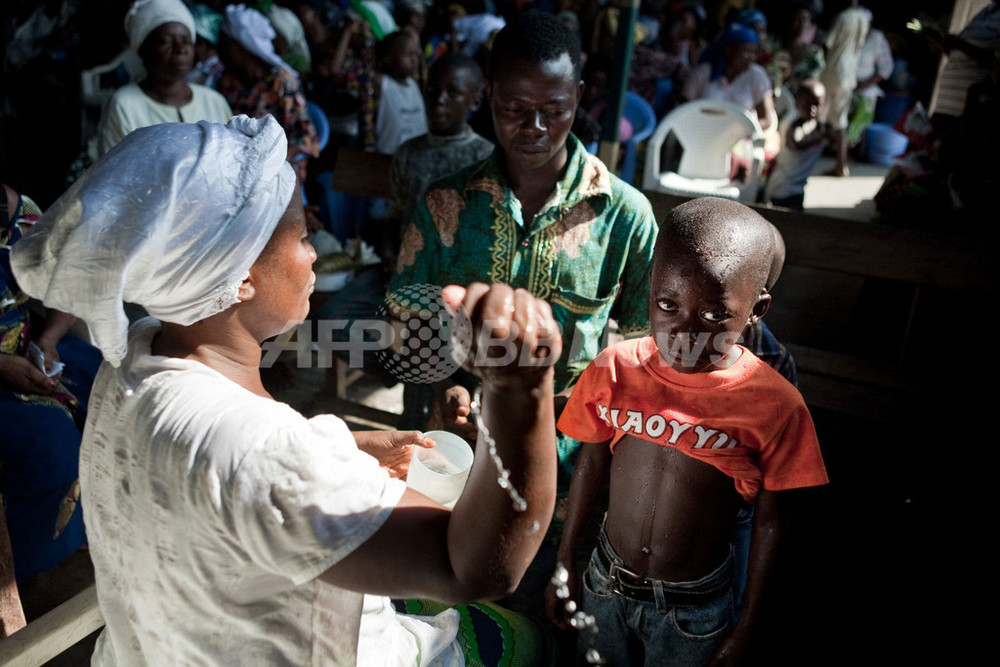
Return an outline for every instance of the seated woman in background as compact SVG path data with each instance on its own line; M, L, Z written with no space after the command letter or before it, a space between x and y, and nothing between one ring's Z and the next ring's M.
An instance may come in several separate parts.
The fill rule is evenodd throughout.
M277 34L265 15L256 10L239 5L228 5L225 11L219 39L219 53L226 67L219 84L219 90L226 98L234 113L259 118L270 114L280 123L288 139L288 160L295 165L303 162L299 155L318 157L320 152L317 131L310 117L298 74L275 53L272 41ZM298 164L298 176L305 182L304 164Z
M731 23L723 32L715 43L707 48L702 56L703 61L689 75L681 91L684 101L703 99L727 101L748 110L757 119L765 138L765 159L771 162L780 150L780 137L771 78L767 71L758 63L759 35L752 29L737 23Z
M102 358L98 350L67 332L76 320L75 316L49 309L37 332L32 329L33 320L27 305L28 298L15 283L9 261L10 248L41 214L34 201L3 184L0 193L0 412L4 426L0 441L0 488L13 552L16 580L20 582L53 567L84 545L86 538L79 501L78 456L90 387ZM42 352L44 373L28 350L33 346ZM66 366L59 372L60 362Z
M125 16L125 28L131 47L139 53L147 73L140 82L128 84L117 90L103 111L98 130L98 155L104 155L125 136L137 128L167 122L196 122L202 120L225 123L233 114L225 98L212 88L186 81L194 66L196 30L193 16L181 0L137 0Z
M757 63L759 44L758 34L748 27L733 23L726 28L715 44L707 48L703 55L703 60L691 73L686 80L682 90L684 100L707 99L728 101L746 109L755 115L765 133L776 125L772 82L767 71Z

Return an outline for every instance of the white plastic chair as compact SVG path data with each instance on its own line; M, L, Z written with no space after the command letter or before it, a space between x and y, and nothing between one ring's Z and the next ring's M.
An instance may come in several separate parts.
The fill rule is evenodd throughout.
M137 81L145 75L145 69L141 59L135 50L127 47L109 62L82 71L80 75L81 145L91 156L92 160L97 158L96 142L92 141L95 137L97 125L104 105L119 87L127 83Z
M764 163L764 136L758 121L749 111L729 102L702 99L690 101L677 106L662 119L647 144L642 189L649 191L655 191L684 196L717 196L747 202L756 202ZM674 171L661 169L661 149L671 135L675 139L681 152L679 163ZM749 165L739 181L731 179L734 151L743 153Z
M108 99L112 96L117 88L126 83L138 80L146 73L141 59L132 48L126 48L108 63L102 64L81 72L81 99L84 104L100 107Z

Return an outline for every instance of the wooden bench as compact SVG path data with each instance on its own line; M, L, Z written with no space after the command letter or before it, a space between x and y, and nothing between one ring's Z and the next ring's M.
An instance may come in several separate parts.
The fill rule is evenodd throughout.
M0 665L7 667L36 667L45 663L62 653L102 627L104 622L98 606L95 587L91 585L66 601L30 622L26 623L16 580L4 509L0 501Z
M933 398L954 390L956 378L939 354L926 363L928 346L940 346L931 351L944 352L941 332L984 294L994 292L996 285L987 264L988 244L970 238L839 219L759 205L753 205L782 232L786 245L786 265L773 291L774 301L764 321L796 358L801 390L809 405L852 414L899 420L917 418ZM687 198L647 192L658 220ZM953 322L974 327L968 317Z
M0 641L0 665L7 667L36 667L49 661L101 628L105 624L96 599L96 588L92 585Z

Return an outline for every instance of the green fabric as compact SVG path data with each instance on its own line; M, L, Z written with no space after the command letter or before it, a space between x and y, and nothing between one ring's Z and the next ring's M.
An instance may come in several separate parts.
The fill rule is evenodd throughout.
M657 228L649 201L637 190L616 177L571 134L567 145L571 151L566 175L528 230L524 223L520 205L507 184L500 165L501 154L498 148L488 159L434 182L418 206L403 239L396 273L389 282L389 301L394 290L410 285L429 284L441 286L482 281L520 287L549 302L563 330L564 353L556 365L556 392L572 385L599 350L614 305L620 333L645 333L648 329L649 273Z
M351 9L359 15L362 19L368 23L376 39L380 42L385 36L385 32L378 18L371 10L358 0L352 0L350 4Z
M466 661L466 667L539 667L556 664L555 645L551 637L536 623L526 616L511 611L491 602L482 601L453 607L458 611L460 620L457 639ZM397 612L413 615L428 616L436 615L451 607L443 603L427 600L392 600Z
M566 174L529 229L525 226L520 204L509 187L501 165L502 153L498 147L489 158L434 182L418 205L403 237L396 274L390 280L387 299L397 307L392 291L411 285L465 285L475 281L503 283L522 288L549 302L563 333L563 353L555 367L555 392L571 386L603 346L606 326L613 313L622 334L648 333L649 275L657 227L650 204L643 194L611 173L602 162L588 152L572 134L566 143L570 151ZM559 433L559 489L565 492L577 456L579 443Z
M866 131L874 119L877 102L877 98L866 97L853 93L849 114L849 122L846 134L848 145L853 148L861 141Z

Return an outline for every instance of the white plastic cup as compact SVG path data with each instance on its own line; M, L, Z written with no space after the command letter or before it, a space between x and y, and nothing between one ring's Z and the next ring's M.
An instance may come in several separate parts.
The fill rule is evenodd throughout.
M448 507L453 507L464 489L473 461L473 451L469 444L458 435L445 431L428 431L423 434L436 443L433 448L414 447L406 482L409 487Z

